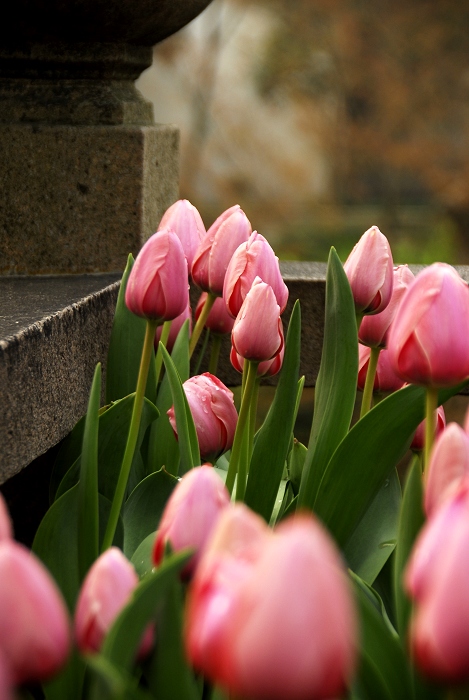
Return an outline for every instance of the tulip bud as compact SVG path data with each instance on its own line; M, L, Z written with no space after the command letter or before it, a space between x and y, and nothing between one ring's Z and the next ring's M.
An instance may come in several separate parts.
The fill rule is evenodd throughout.
M128 279L125 297L126 304L131 312L148 320L165 321L172 320L184 312L189 303L188 288L188 268L181 242L174 232L168 229L163 229L152 235L146 242L138 254Z
M426 419L424 419L417 428L410 446L410 449L418 453L424 449L425 441ZM441 405L434 414L435 430L435 438L444 431L446 424L446 419L443 407Z
M280 308L277 303L274 293L271 287L256 278L242 305L233 327L232 336L232 344L236 352L245 359L262 362L271 359L281 350L283 343L283 333L281 329Z
M192 415L199 443L200 454L204 460L213 462L222 454L232 447L238 417L234 402L233 393L215 376L207 372L207 373L189 378L183 385ZM174 407L170 408L167 413L174 432L177 438L177 428Z
M193 571L222 512L230 503L230 496L223 482L211 466L206 465L192 469L184 475L168 500L159 525L153 551L153 562L158 566L163 558L166 544L168 541L173 551L179 551L183 549L195 549L195 553L183 572L189 576Z
M284 344L282 339L282 345L280 350L271 360L267 360L258 364L257 371L257 377L269 377L274 376L279 372L282 367L285 349ZM232 346L230 354L230 361L235 370L241 373L243 373L245 359L236 352L235 348ZM280 326L282 337L283 340L283 328Z
M426 474L424 506L426 514L429 518L443 502L456 491L463 479L469 476L469 435L456 423L450 423L436 439L430 457L429 465Z
M4 497L0 492L0 541L12 539L13 535L13 532L11 520L7 506Z
M3 700L17 700L17 696L14 690L11 674L6 657L4 655L0 650L0 698Z
M378 361L374 382L374 392L393 392L398 390L404 386L405 382L396 375L391 366L389 360L388 350L384 349L380 351ZM359 352L358 375L357 387L360 391L364 390L371 351L369 347L359 344Z
M407 265L395 267L393 271L393 288L391 298L385 309L379 313L372 315L368 315L363 318L360 325L358 336L360 343L367 346L385 348L387 344L387 340L390 326L394 318L403 295L415 278Z
M237 204L221 214L207 232L206 236L201 242L194 259L191 272L193 281L199 288L216 296L222 296L224 280L228 265L234 252L239 245L248 240L252 230L250 223L245 214Z
M364 233L351 252L344 265L344 269L350 284L355 303L356 311L365 314L377 314L384 310L390 301L393 287L393 263L391 251L387 238L381 233L378 227L373 226Z
M224 282L223 295L227 310L234 319L237 315L247 294L251 288L255 278L258 277L272 288L279 306L281 314L286 307L289 291L282 278L279 267L279 262L267 240L257 232L253 232L248 241L240 245L235 251L228 266Z
M138 577L132 565L117 547L111 547L104 552L94 563L88 572L81 589L77 603L75 615L75 636L78 646L82 652L98 652L101 648L103 641L116 618L129 601L135 588L138 584ZM152 630L148 629L142 642L141 653L147 652L152 643Z
M0 541L0 650L5 658L14 685L32 682L41 682L50 678L64 665L70 650L70 634L68 614L62 597L54 581L42 563L26 548L12 540Z
M222 298L218 296L215 300L205 324L205 328L208 328L213 333L220 334L226 334L231 333L234 324L234 320L227 312L226 307ZM201 295L196 308L195 314L196 320L198 319L207 299L207 293L203 292Z
M189 336L192 329L192 313L191 308L188 304L186 308L179 316L172 320L170 331L166 344L166 349L171 352L180 330L186 320L189 320ZM157 349L161 336L163 327L159 326L156 330L155 339L155 349Z
M408 382L436 388L455 385L469 376L469 288L452 267L442 263L435 263L420 273L404 295L390 330L388 345L391 362L396 373Z
M169 207L163 216L157 231L167 228L173 231L178 237L181 242L186 258L189 270L191 269L193 260L201 241L206 236L206 230L198 210L186 199L176 201L173 205Z
M405 583L408 593L415 602L415 612L410 625L410 644L413 658L420 669L433 680L453 685L457 683L469 681L469 600L467 584L469 580L469 553L467 544L469 540L469 483L465 478L456 493L445 502L427 522L416 541L405 575Z

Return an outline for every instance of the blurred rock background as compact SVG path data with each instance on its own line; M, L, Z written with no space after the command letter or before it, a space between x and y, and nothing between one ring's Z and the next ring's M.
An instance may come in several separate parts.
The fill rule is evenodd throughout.
M156 122L175 122L181 127L181 195L197 205L208 227L225 208L239 202L256 228L271 241L281 258L325 260L333 243L344 260L356 240L373 223L390 238L396 262L431 262L437 259L455 263L469 263L469 7L456 0L379 0L215 0L193 23L155 48L153 66L140 77L136 86L153 102Z

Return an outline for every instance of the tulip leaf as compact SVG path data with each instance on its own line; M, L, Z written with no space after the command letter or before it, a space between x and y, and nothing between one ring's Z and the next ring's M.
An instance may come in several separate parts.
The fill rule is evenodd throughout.
M332 456L321 482L313 509L328 528L340 547L345 546L378 491L405 453L411 442L414 433L424 416L425 391L422 387L408 386L387 397L357 422L340 444ZM445 401L460 390L464 384L439 392L439 403Z
M64 700L65 697L68 700L81 700L86 667L83 658L78 654L77 649L73 648L66 664L59 674L42 686L46 700Z
M149 573L150 573L154 566L152 560L152 554L156 535L156 531L149 534L139 545L136 549L131 558L131 561L139 577L142 578Z
M78 493L78 554L80 579L83 580L87 572L99 555L99 516L98 493L98 451L99 411L101 391L101 366L99 362L96 367L91 388L83 436L83 444L80 462L80 475Z
M403 500L399 523L396 549L394 561L394 590L395 604L398 632L404 640L411 611L411 603L404 591L402 583L402 577L407 561L415 540L425 520L423 509L423 490L421 466L419 457L415 455L408 471L404 491Z
M35 553L43 562L52 574L61 590L69 608L73 612L80 585L77 527L78 521L79 493L79 484L70 489L54 502L42 520L36 533L32 548ZM102 542L112 503L99 494L99 542ZM123 537L122 523L120 520L114 544L122 547Z
M401 489L399 480L396 470L393 470L388 478L387 477L367 509L344 549L344 555L350 568L366 582L372 584L394 550L397 538L398 522L401 503Z
M329 257L326 279L326 291L324 337L321 362L315 389L315 402L312 426L300 489L298 503L298 507L313 509L320 483L332 455L339 444L348 432L355 404L358 370L358 342L354 300L346 274L334 248L332 248Z
M167 472L174 475L178 474L180 454L178 443L166 412L174 405L168 373L165 373L159 389L156 404L160 414L159 419L152 425L151 430L148 454L148 472L156 472L164 466ZM190 374L189 349L189 322L186 321L179 332L171 354L172 359L182 382L186 381Z
M153 696L149 692L142 688L137 686L138 679L134 676L119 669L103 656L98 654L89 654L86 658L89 671L94 677L94 685L90 700L114 700L117 698L125 698L125 700L152 700Z
M158 528L159 522L167 501L178 482L177 478L169 474L162 469L146 477L132 492L125 504L123 512L124 536L124 554L130 559L137 548L144 539Z
M250 468L245 495L245 503L269 522L273 511L288 454L295 418L295 410L297 403L300 357L301 331L301 314L298 300L292 311L286 338L284 359L274 399L264 422L257 435L250 464Z
M184 389L180 377L172 359L164 346L160 345L170 385L173 401L178 436L178 440L181 458L181 470L184 474L190 469L201 464L199 447L197 435L193 419Z
M133 393L136 389L142 351L146 330L146 320L137 316L127 309L125 302L125 291L129 275L134 263L133 256L129 255L119 291L111 334L106 367L106 403L110 403ZM151 361L148 376L145 395L154 404L156 397L156 375L154 362Z

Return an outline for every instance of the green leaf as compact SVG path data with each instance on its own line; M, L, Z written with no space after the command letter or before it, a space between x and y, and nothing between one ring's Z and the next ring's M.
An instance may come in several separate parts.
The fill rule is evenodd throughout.
M142 541L133 554L131 558L131 562L135 568L139 578L142 578L152 571L154 566L152 560L152 554L156 535L156 531L151 533Z
M344 555L350 568L366 582L371 585L394 550L396 544L399 515L401 503L401 490L398 475L394 469L385 481L372 501L346 545L344 549Z
M146 477L134 490L129 497L124 507L123 515L124 533L124 554L130 559L137 548L144 539L158 528L160 519L167 501L179 480L162 469Z
M401 512L399 521L397 543L394 562L394 591L397 626L401 638L405 640L406 633L411 611L411 603L404 591L402 584L402 575L415 540L425 520L423 509L423 493L422 476L420 460L418 456L414 456L408 471L406 481Z
M286 339L284 360L274 399L264 422L257 434L251 461L244 502L253 510L258 513L269 523L284 470L294 424L298 390L301 334L301 316L299 302L296 301L291 316Z
M90 700L152 700L153 696L147 691L137 686L138 678L127 673L119 669L104 657L98 654L89 654L86 658L89 671L94 677L94 685Z
M200 455L197 434L192 416L179 374L167 350L160 344L164 362L170 385L174 407L180 453L181 457L181 464L182 474L195 466L200 466Z
M81 700L82 696L83 683L85 674L85 664L82 657L78 654L77 650L73 648L66 664L59 674L50 681L43 685L43 689L46 700L64 700L65 697L68 700Z
M324 337L320 369L316 383L314 415L298 500L299 507L313 509L320 483L332 455L339 444L348 432L355 402L358 370L358 343L354 301L346 274L334 248L332 248L329 257L326 280L326 292Z
M78 496L78 553L80 577L82 581L88 570L99 555L99 516L98 493L98 447L99 413L101 390L101 366L99 362L95 370L89 400L84 429Z
M178 442L175 437L167 412L173 404L173 400L168 372L163 377L158 393L156 405L160 414L159 420L152 424L148 455L148 473L157 471L163 467L172 475L178 475L180 454ZM189 325L187 320L180 330L172 351L171 356L182 383L189 378L190 369L189 354Z
M136 388L142 350L146 329L146 320L137 316L128 310L125 304L125 291L129 275L134 263L133 257L129 255L127 265L125 269L120 287L112 329L106 368L106 403L110 403L135 392ZM154 404L156 397L156 378L154 362L151 362L146 386L145 396Z
M299 490L307 452L307 448L301 443L298 440L294 439L291 451L288 457L288 461L287 466L293 492L295 496L299 493Z

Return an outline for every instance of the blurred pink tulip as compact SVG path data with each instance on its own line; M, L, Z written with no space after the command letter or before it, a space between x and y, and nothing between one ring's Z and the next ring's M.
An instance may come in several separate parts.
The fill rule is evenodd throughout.
M138 577L132 565L118 547L112 547L107 550L97 559L89 570L81 588L77 603L75 614L75 636L78 647L83 653L99 651L108 632L118 615L130 600L132 594L138 583ZM148 650L152 643L153 634L150 628L145 634L140 651L142 655Z
M276 375L282 367L285 349L283 341L280 351L270 360L268 360L259 363L257 370L257 377L264 377L262 376L270 377ZM242 373L244 366L244 358L236 352L235 348L232 346L230 354L230 360L232 365L238 372ZM283 328L280 327L282 335L283 339Z
M211 309L208 317L205 323L205 328L208 328L212 333L221 334L226 334L231 333L234 324L234 320L227 312L226 307L222 298L217 297ZM207 293L203 292L201 295L196 308L195 315L197 321L207 298Z
M413 658L421 670L433 680L453 685L457 683L469 681L469 550L467 544L469 540L469 483L464 479L456 493L445 502L427 522L414 547L405 576L406 589L414 601L416 610L410 625L410 644Z
M251 288L255 278L259 277L262 281L270 285L275 295L277 302L280 307L280 313L284 312L288 299L288 289L283 280L280 272L278 259L267 240L257 232L253 232L248 241L240 245L235 251L228 266L224 282L223 295L227 310L233 318L237 316L245 298Z
M388 345L392 365L397 374L408 382L436 388L455 385L469 376L469 288L452 267L442 263L436 263L427 268L419 274L404 295L390 330Z
M0 696L1 700L18 700L18 697L14 691L13 682L8 662L2 651L0 649Z
M376 347L385 348L387 344L387 340L390 326L394 318L401 300L406 290L415 278L407 265L395 267L393 271L393 288L391 298L385 309L379 313L365 316L361 322L358 335L360 342L364 345L371 347Z
M0 492L0 541L11 539L13 537L13 533L12 524L7 505L4 498Z
M343 266L351 286L357 312L368 314L376 314L382 312L390 302L393 286L393 263L391 250L387 239L381 232L377 226L371 226L362 236L351 252Z
M432 449L428 468L426 474L424 506L427 516L431 517L437 508L450 496L455 492L464 478L469 476L469 435L456 423L450 423L440 434L437 438Z
M158 230L169 228L177 235L181 242L186 258L189 270L191 269L193 260L201 241L206 236L206 231L201 217L197 209L187 200L183 199L175 202L164 214L159 225Z
M245 359L262 362L271 359L280 352L283 344L283 337L282 322L280 316L280 308L276 300L274 292L270 286L256 278L242 305L234 324L232 334L232 344L236 352Z
M234 403L233 394L218 378L208 372L189 378L183 385L184 389L194 421L198 439L201 458L211 462L232 447L238 416ZM167 413L173 430L177 437L177 428L174 407L170 408Z
M188 272L187 263L180 240L174 232L166 228L152 235L146 242L138 254L128 279L125 297L126 306L135 314L150 320L166 321L174 319L184 312L189 303L188 288Z
M153 551L153 562L158 566L163 559L166 543L169 543L173 551L179 551L188 548L196 550L184 572L186 576L192 573L198 562L223 510L230 505L230 496L224 484L211 465L205 465L191 470L184 475L168 500L159 525Z
M184 311L172 321L169 336L166 345L168 352L171 352L180 330L186 320L189 320L189 335L191 334L192 328L192 312L189 304ZM156 331L155 338L155 349L157 349L162 332L162 326L159 326Z
M222 296L224 280L227 268L233 254L238 246L249 239L252 231L251 225L245 214L239 206L235 205L221 214L208 230L197 251L192 266L192 279L199 288L216 296Z
M390 366L388 351L384 349L380 351L374 383L374 392L393 392L398 390L404 386L405 382L398 377ZM360 391L364 390L370 355L370 348L359 343L359 353L358 376L357 386Z
M43 564L26 548L12 540L0 541L0 651L4 656L14 684L45 681L53 676L66 662L70 649L70 628L68 614L59 589Z
M424 449L425 439L425 432L426 418L418 426L413 438L410 449L416 452L422 451ZM437 408L435 422L436 422L435 437L439 436L444 431L446 424L446 419L444 410L442 406Z

